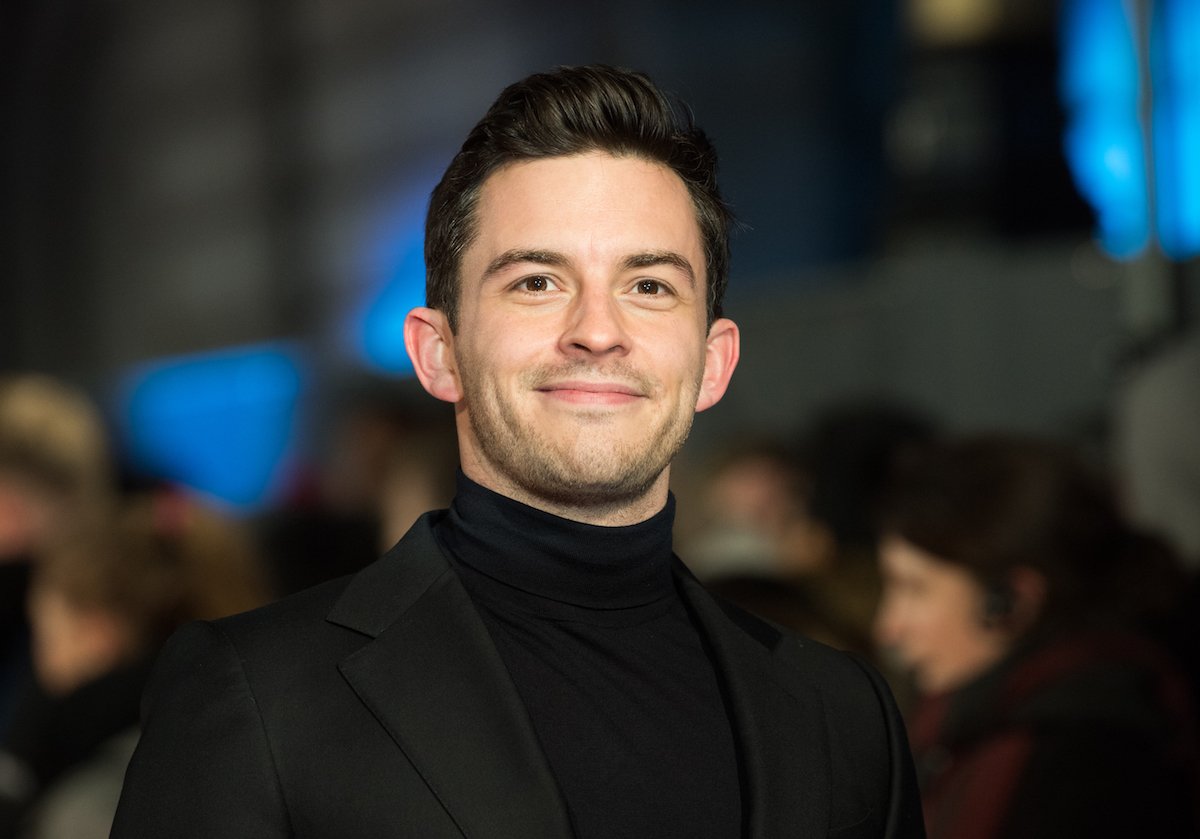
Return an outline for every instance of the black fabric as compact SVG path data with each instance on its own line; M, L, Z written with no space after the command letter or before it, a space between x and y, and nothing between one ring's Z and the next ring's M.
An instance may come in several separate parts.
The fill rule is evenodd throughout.
M12 725L13 716L25 686L32 678L29 627L26 602L31 574L31 557L7 557L0 564L0 732L8 732Z
M12 729L5 743L5 750L19 757L33 769L42 786L46 786L65 771L91 755L96 748L113 736L138 724L140 698L150 674L153 658L152 654L114 669L82 685L74 691L62 697L49 697L32 686L23 699Z
M6 761L12 761L28 775L29 787L0 789L0 839L18 835L21 820L39 793L75 767L92 757L100 747L112 737L138 725L140 699L150 674L153 656L148 656L103 674L63 697L51 697L40 691L31 678L18 703L11 728L0 747Z
M336 580L241 615L183 627L164 648L145 696L143 736L128 768L112 839L247 837L278 839L564 839L572 834L567 810L526 709L480 614L432 531L443 512L424 515L385 557L352 577ZM848 655L777 629L714 598L677 563L671 567L687 608L709 644L726 692L744 774L746 839L921 839L924 835L905 729L880 674Z
M711 658L674 584L672 548L673 498L656 517L629 527L597 527L563 519L500 496L460 476L456 500L435 531L479 610L526 707L569 810L577 839L636 837L736 838L741 832L741 805L734 738Z

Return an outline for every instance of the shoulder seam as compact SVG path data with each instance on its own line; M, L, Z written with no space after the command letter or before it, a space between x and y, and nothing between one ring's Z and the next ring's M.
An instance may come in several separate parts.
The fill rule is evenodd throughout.
M234 653L238 664L238 669L252 703L270 759L274 782L288 822L288 833L295 835L290 805L281 781L278 762L270 735L262 715L261 708L252 683L246 672L245 660L238 646L219 623L211 621L203 621L215 631Z

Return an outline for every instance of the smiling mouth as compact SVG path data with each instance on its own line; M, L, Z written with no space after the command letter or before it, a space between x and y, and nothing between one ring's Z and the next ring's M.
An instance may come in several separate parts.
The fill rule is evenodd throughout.
M634 387L627 384L612 382L570 381L561 381L538 386L537 391L557 400L578 404L603 405L624 405L644 398L645 394Z

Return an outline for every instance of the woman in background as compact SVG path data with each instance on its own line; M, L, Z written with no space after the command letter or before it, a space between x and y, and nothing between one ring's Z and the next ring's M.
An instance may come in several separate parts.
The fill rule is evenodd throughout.
M1160 543L1131 531L1121 519L1106 482L1090 473L1069 451L1036 440L984 437L935 446L902 467L883 507L881 552L884 592L876 623L877 640L912 676L920 699L908 721L931 839L1075 837L1197 837L1195 709L1182 676L1147 631L1170 612L1180 570Z

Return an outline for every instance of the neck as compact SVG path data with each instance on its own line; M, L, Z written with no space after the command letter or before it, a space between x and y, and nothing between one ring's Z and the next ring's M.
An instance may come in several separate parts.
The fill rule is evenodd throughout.
M460 473L455 497L446 516L436 525L439 542L461 565L527 594L578 607L604 610L637 606L657 601L673 592L672 570L672 531L674 506L671 500L650 519L625 527L604 527L573 521L522 503L481 486Z

